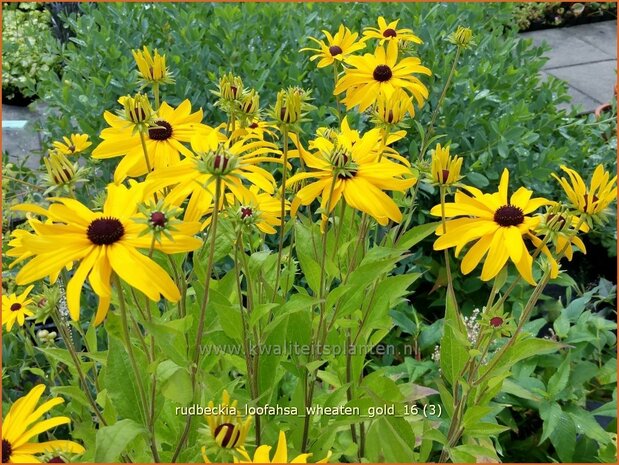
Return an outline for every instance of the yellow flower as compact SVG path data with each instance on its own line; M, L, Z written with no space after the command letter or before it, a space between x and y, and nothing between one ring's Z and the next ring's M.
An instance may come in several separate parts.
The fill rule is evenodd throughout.
M2 324L6 327L6 331L10 331L15 323L16 321L19 326L23 326L26 316L33 316L32 311L27 307L34 302L27 298L34 286L30 285L22 294L18 295L14 293L7 296L3 295L2 298Z
M281 201L269 194L264 192L259 192L253 185L250 189L251 196L248 196L234 208L238 218L243 224L256 226L262 232L268 234L276 234L275 226L281 225ZM285 202L285 210L289 210L289 203Z
M353 208L367 213L383 226L390 220L397 222L401 221L402 215L396 203L383 191L387 190L404 191L412 186L416 181L413 177L409 168L386 159L379 160L382 149L382 139L381 130L377 129L370 130L358 139L357 131L346 131L347 122L343 121L342 132L331 138L319 137L312 142L311 146L315 148L315 154L300 148L299 152L306 166L313 171L297 173L289 181L290 185L308 178L316 178L316 181L300 189L292 205L293 215L299 205L308 205L321 194L321 208L323 217L333 210L343 196L347 204Z
M314 108L309 102L310 98L310 92L298 87L289 87L289 88L278 92L276 99L276 103L272 110L273 120L279 125L294 125L303 121L308 111Z
M586 248L584 242L576 235L581 232L586 233L590 230L586 223L580 221L579 217L571 215L565 212L556 212L550 209L542 218L535 231L538 234L548 235L550 241L554 246L555 256L562 254L570 261L573 259L573 250L572 245L582 252L586 254ZM529 233L529 237L535 246L539 246L544 242L535 236Z
M307 459L313 454L301 454L288 461L287 439L284 432L280 431L276 450L272 460L270 458L271 446L261 445L255 450L253 460L244 448L236 449L241 456L241 459L234 458L234 463L307 463ZM332 454L330 450L326 458L324 458L316 463L327 463Z
M549 200L542 198L531 198L533 192L521 186L509 199L508 197L509 172L506 168L502 174L498 192L491 194L484 194L478 189L466 186L465 188L472 196L460 191L455 193L455 203L445 203L445 214L446 218L461 217L446 222L447 233L443 233L443 224L438 226L436 232L440 237L434 242L434 250L441 250L455 246L456 257L470 241L476 241L463 258L460 268L464 274L470 273L487 254L481 276L481 280L488 281L498 274L509 259L515 264L521 276L531 284L535 284L532 274L532 259L523 240L523 236L534 230L540 221L539 217L525 216L543 206L552 204ZM432 215L441 217L441 205L437 205L430 210Z
M319 47L318 49L310 48L304 48L299 51L307 51L316 52L316 54L310 57L311 62L320 58L316 67L321 68L331 65L336 61L345 61L349 55L366 47L363 40L357 42L358 33L352 33L345 25L340 25L338 32L333 36L326 30L322 31L327 38L327 42L321 41L313 37L308 38L317 43Z
M457 30L449 36L449 41L461 48L467 48L471 45L475 45L473 38L472 30L469 28L458 26Z
M377 99L373 113L374 119L375 122L382 125L396 125L402 122L407 113L414 118L415 112L411 98L401 89L397 89L389 96L385 93L380 93Z
M201 109L196 112L192 113L190 100L185 100L175 109L164 102L159 110L153 118L153 126L149 126L145 134L145 143L148 154L149 163L153 170L158 170L180 162L181 153L184 157L193 157L193 153L181 142L189 142L199 129L208 129L207 125L201 124L203 114ZM144 175L148 172L140 137L124 119L109 112L105 112L104 117L110 126L102 131L101 135L102 141L92 154L93 158L102 159L123 156L114 173L114 181L119 184L127 177L136 177Z
M201 132L192 139L192 147L198 157L188 158L167 169L153 172L149 177L157 189L174 185L165 200L172 205L180 206L189 196L189 201L186 207L185 221L199 221L212 207L215 194L216 179L220 178L222 186L220 202L223 200L225 192L229 191L238 199L242 201L249 192L243 183L243 179L269 193L274 193L275 180L270 173L257 165L262 162L275 162L279 160L265 155L272 154L280 154L275 145L269 142L246 138L237 139L227 138L217 131L213 130L207 133Z
M231 137L233 139L248 138L256 138L264 141L266 135L274 139L277 137L274 131L275 127L273 124L262 120L257 117L256 118L248 120L246 126L236 128Z
M415 42L413 43L422 44L423 42L420 38L415 35L411 29L397 29L397 25L400 19L388 23L382 16L378 18L378 28L369 27L364 29L364 34L365 38L373 38L380 39L380 46L386 41L398 42L397 40Z
M574 170L561 165L561 169L568 174L569 181L565 178L559 178L556 174L552 174L559 182L564 190L573 208L580 213L585 215L585 219L591 227L591 218L600 221L605 219L604 211L617 197L616 175L610 180L610 173L605 170L602 165L598 165L593 174L589 187L586 186L581 176Z
M166 60L165 55L160 55L156 48L152 55L147 47L145 45L142 50L133 50L132 53L139 71L139 74L144 85L151 83L155 83L170 84L174 82L166 66Z
M118 103L123 106L123 111L118 113L123 120L123 125L131 127L132 133L139 131L142 132L147 130L148 126L152 124L154 116L154 113L147 95L138 93L134 96L129 95L125 96L121 96L118 100Z
M239 413L238 404L237 400L232 401L228 392L224 390L222 396L222 401L218 406L224 413L217 415L205 415L209 429L211 435L219 447L226 449L230 449L239 447L243 447L250 427L252 418L250 417L243 419ZM216 406L212 400L207 405L212 411ZM205 456L205 448L203 447L202 451Z
M449 186L459 181L462 162L462 157L450 156L450 146L442 147L438 143L432 155L431 168L431 177L434 182L441 185Z
M70 155L77 154L82 152L92 145L87 134L71 134L70 138L64 136L63 139L64 142L59 141L55 141L51 144L64 155Z
M415 57L404 58L398 62L398 46L396 41L390 41L385 49L384 45L377 47L374 54L366 54L362 56L349 57L348 62L352 67L345 70L343 77L338 80L334 93L334 96L346 91L346 97L343 102L349 110L359 104L359 110L364 111L377 100L381 93L385 93L388 99L396 89L401 88L414 97L420 107L428 96L428 88L413 74L419 73L431 76L431 71L426 67L421 65L420 59Z
M70 419L66 417L56 417L41 421L41 417L53 407L64 402L63 398L57 397L47 401L37 408L36 406L45 388L43 384L36 386L27 394L16 401L11 407L2 424L2 463L42 463L34 454L64 452L78 454L84 453L85 449L78 443L68 440L52 440L39 443L31 440L40 434L57 426L70 423Z
M71 164L63 153L58 150L53 150L43 160L47 169L49 178L48 180L49 184L58 186L68 184L75 177L75 167Z
M67 305L73 320L79 320L81 291L87 276L93 290L100 298L94 324L100 324L107 314L111 298L111 273L115 272L122 280L143 293L153 301L159 300L160 294L170 301L175 302L180 298L179 290L163 268L147 256L140 253L137 249L150 249L151 239L141 234L145 226L135 221L137 207L144 197L145 184L141 183L128 188L122 185L108 184L107 197L102 212L95 213L76 200L67 198L55 198L47 210L37 205L23 204L12 207L17 210L30 211L49 218L53 223L32 223L36 234L21 238L22 245L30 250L34 256L17 274L16 283L22 285L50 276L53 283L63 267L75 261L81 262L67 285ZM198 222L180 225L172 234L174 242L165 237L154 244L155 248L169 254L194 250L201 245L201 241L191 236L199 230Z

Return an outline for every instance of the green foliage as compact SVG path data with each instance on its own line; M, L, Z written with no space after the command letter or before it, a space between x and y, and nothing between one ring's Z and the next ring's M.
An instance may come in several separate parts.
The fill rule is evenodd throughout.
M9 100L19 95L26 97L31 97L37 93L36 88L42 76L54 71L59 61L57 46L51 28L49 11L42 9L37 9L37 3L20 3L18 8L6 8L3 2L2 49L2 78L3 98Z

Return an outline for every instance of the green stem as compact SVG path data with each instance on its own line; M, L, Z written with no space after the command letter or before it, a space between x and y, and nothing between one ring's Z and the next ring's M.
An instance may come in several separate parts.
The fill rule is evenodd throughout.
M150 446L154 461L159 462L154 426L150 421L147 413L148 409L148 404L144 388L143 381L140 375L141 371L136 361L130 336L128 325L128 317L120 278L115 272L113 278L117 288L121 318L121 326L125 345L127 352L136 380L143 413L151 437Z
M323 330L323 322L325 321L326 303L325 295L326 289L326 266L328 227L328 220L322 237L321 264L319 296L320 300L320 307L319 322L315 336L312 334L312 347L314 347L314 342L319 341ZM308 443L311 416L306 410L310 407L313 399L314 387L313 377L309 377L309 373L306 373L306 396L305 400L306 414L304 421L303 433L301 445L302 452L306 452ZM327 220L330 214L332 197L337 178L334 174L331 184L325 212L321 215L327 215ZM315 351L319 354L321 351L319 345ZM310 354L310 359L313 357Z
M155 107L156 111L159 111L160 105L159 85L159 83L158 82L154 82L153 85L153 91L155 102Z
M282 179L280 209L280 232L278 244L278 253L276 265L276 277L273 292L272 300L274 300L277 294L281 272L281 264L286 220L285 219L286 186L287 176L288 152L288 138L289 138L287 125L283 125L282 127L283 139L282 137L283 150Z
M217 176L215 194L213 200L214 206L209 234L210 236L210 245L209 254L204 286L204 294L201 305L195 346L194 351L193 362L191 368L191 375L192 395L194 400L196 400L197 391L196 393L197 373L199 368L201 351L201 347L206 317L206 310L209 297L211 278L213 270L215 249L219 211L219 202L221 195L221 179ZM188 436L193 416L188 414L183 432L172 457L171 462L175 462Z
M140 131L140 138L143 152L147 169L147 171L149 174L152 170L149 159L148 152L146 145L145 137L144 132Z

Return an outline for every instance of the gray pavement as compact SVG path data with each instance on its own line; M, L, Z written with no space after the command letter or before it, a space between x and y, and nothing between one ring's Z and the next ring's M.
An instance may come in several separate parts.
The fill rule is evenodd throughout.
M34 128L34 124L39 117L39 113L29 107L22 107L2 104L2 120L3 124L2 133L2 152L8 152L9 156L9 161L16 163L23 163L27 166L34 169L39 166L41 157L41 147L39 135ZM26 120L25 126L20 125Z
M567 82L569 92L572 97L572 105L579 106L582 112L592 112L599 106L609 102L612 98L616 83L617 55L617 21L605 21L603 22L583 25L530 32L521 34L523 38L532 39L535 45L548 44L552 49L545 54L549 59L543 68L542 75L551 75Z

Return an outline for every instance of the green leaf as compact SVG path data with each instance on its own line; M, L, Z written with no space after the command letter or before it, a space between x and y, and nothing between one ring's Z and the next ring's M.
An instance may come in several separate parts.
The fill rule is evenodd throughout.
M473 436L495 436L510 429L510 427L486 422L481 422L476 424L468 426L465 430L466 434Z
M541 400L540 396L533 393L529 390L523 387L510 379L505 379L503 384L502 391L509 394L519 397L519 398L531 400L537 402Z
M192 317L188 315L184 318L165 322L144 322L143 324L154 337L157 346L172 360L179 365L183 366L187 366L189 362L187 354L186 334L193 321Z
M191 377L187 369L179 366L171 360L165 360L158 365L156 371L156 377L159 383L161 392L165 398L182 405L187 405L192 398L192 390Z
M367 432L366 439L367 439L366 446L367 459L372 462L389 463L408 463L415 462L414 458L416 455L413 450L415 442L415 438L409 423L402 418L387 416L381 416L377 421L373 422Z
M463 419L463 425L465 428L469 426L473 426L477 424L487 415L493 410L489 407L480 405L476 405L468 408L465 412Z
M611 437L609 433L605 431L595 419L592 414L574 405L570 405L564 409L572 419L578 432L592 439L600 444L605 445L611 441Z
M135 438L141 435L146 435L146 431L143 426L130 419L124 419L110 426L103 427L97 431L96 436L95 463L110 463L119 462L120 455Z
M566 388L569 379L570 371L570 361L571 357L567 356L560 365L556 372L552 375L548 382L548 386L547 391L549 396L551 400L555 400L558 395Z
M551 403L543 402L540 406L539 410L543 423L542 435L540 439L538 444L541 445L545 440L549 438L552 433L557 427L560 418L562 414L561 406L555 402Z
M564 412L561 412L556 420L555 427L550 434L550 440L554 447L561 461L565 463L571 462L575 451L576 443L576 427L571 417Z
M462 321L456 309L454 299L453 301L448 291L446 302L446 312L443 337L441 338L440 350L441 355L440 359L441 369L446 379L450 384L454 383L460 374L468 359L468 351L469 345L465 335L462 329Z
M116 338L110 336L107 365L107 369L105 375L105 385L108 391L110 397L119 415L124 418L131 419L143 424L145 420L141 406L141 402L136 380L137 375L144 378L143 374L134 372L128 356L124 347ZM137 348L133 348L137 355L143 355L138 357L138 369L146 367L147 363L146 358Z
M410 229L405 233L401 237L397 244L397 247L402 250L410 250L414 246L433 233L436 229L440 222L432 222L416 226Z

